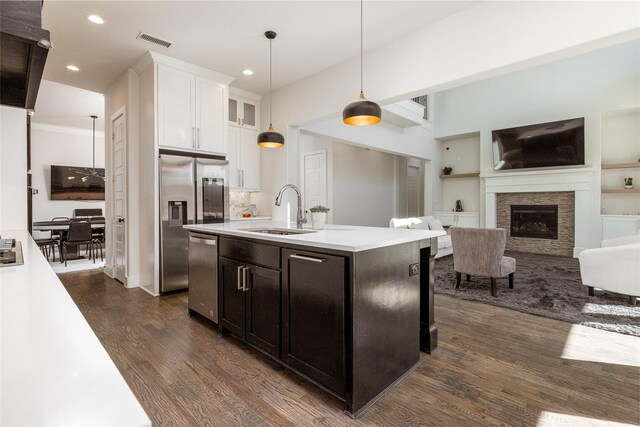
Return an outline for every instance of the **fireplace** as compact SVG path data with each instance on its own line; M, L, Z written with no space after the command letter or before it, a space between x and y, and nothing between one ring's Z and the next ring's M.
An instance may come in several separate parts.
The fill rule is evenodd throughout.
M558 240L558 205L511 205L511 237L523 237Z

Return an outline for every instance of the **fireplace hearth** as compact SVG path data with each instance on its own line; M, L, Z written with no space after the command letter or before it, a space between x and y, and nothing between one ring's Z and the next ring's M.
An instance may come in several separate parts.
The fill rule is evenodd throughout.
M513 237L522 237L558 240L558 205L511 205L511 231L510 235Z

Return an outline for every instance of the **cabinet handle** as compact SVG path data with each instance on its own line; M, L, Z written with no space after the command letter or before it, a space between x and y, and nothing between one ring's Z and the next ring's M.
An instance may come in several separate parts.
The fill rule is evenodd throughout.
M240 125L243 126L244 126L244 119L242 118L240 118Z
M238 176L238 185L236 186L241 187L242 187L241 172L241 170L237 170Z
M237 120L237 124L240 125L240 119L238 116Z
M237 269L237 289L239 290L243 290L244 288L242 281L242 280L244 277L242 271L244 268L244 266L239 266Z
M243 291L245 291L245 292L249 290L249 288L247 285L248 279L247 281L248 274L251 270L252 269L248 267L244 267L242 272L243 280Z
M319 263L322 263L326 261L326 259L320 258L309 257L300 255L293 254L295 255L290 255L290 258Z
M195 237L190 236L190 241L196 243L214 246L216 245L216 240L210 239L197 238Z
M242 183L241 186L244 187L245 185L244 174L244 170L241 170L241 179Z
M197 128L197 147L199 150L200 146L200 128Z
M196 148L196 136L195 127L193 127L191 128L192 132L192 147Z

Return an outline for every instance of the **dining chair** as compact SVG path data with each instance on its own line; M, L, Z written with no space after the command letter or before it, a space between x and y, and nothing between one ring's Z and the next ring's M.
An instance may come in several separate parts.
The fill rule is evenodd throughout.
M102 261L104 260L103 251L103 246L105 242L105 227L101 228L92 228L92 241L94 245L98 245L100 252L100 257ZM105 217L92 217L90 221L105 221Z
M40 232L43 233L47 233L44 237L38 238L34 238L34 240L40 249L47 259L47 261L55 261L56 257L55 252L57 246L59 254L61 254L60 245L60 241L52 237L52 230L47 232Z
M62 253L64 260L65 266L67 266L67 247L74 245L81 245L86 244L90 249L94 264L95 262L95 252L93 246L91 223L87 220L70 220L69 229L65 239L62 241Z

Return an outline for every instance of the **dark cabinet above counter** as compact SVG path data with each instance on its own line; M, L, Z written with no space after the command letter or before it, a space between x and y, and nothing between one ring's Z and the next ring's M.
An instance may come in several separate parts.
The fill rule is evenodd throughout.
M217 232L220 244L218 282L219 326L223 333L232 334L345 402L347 412L356 417L399 379L418 365L421 351L431 352L436 346L436 330L433 320L433 276L430 271L437 246L436 238L421 239L355 252L313 247L293 240L287 243L267 239L241 237Z

